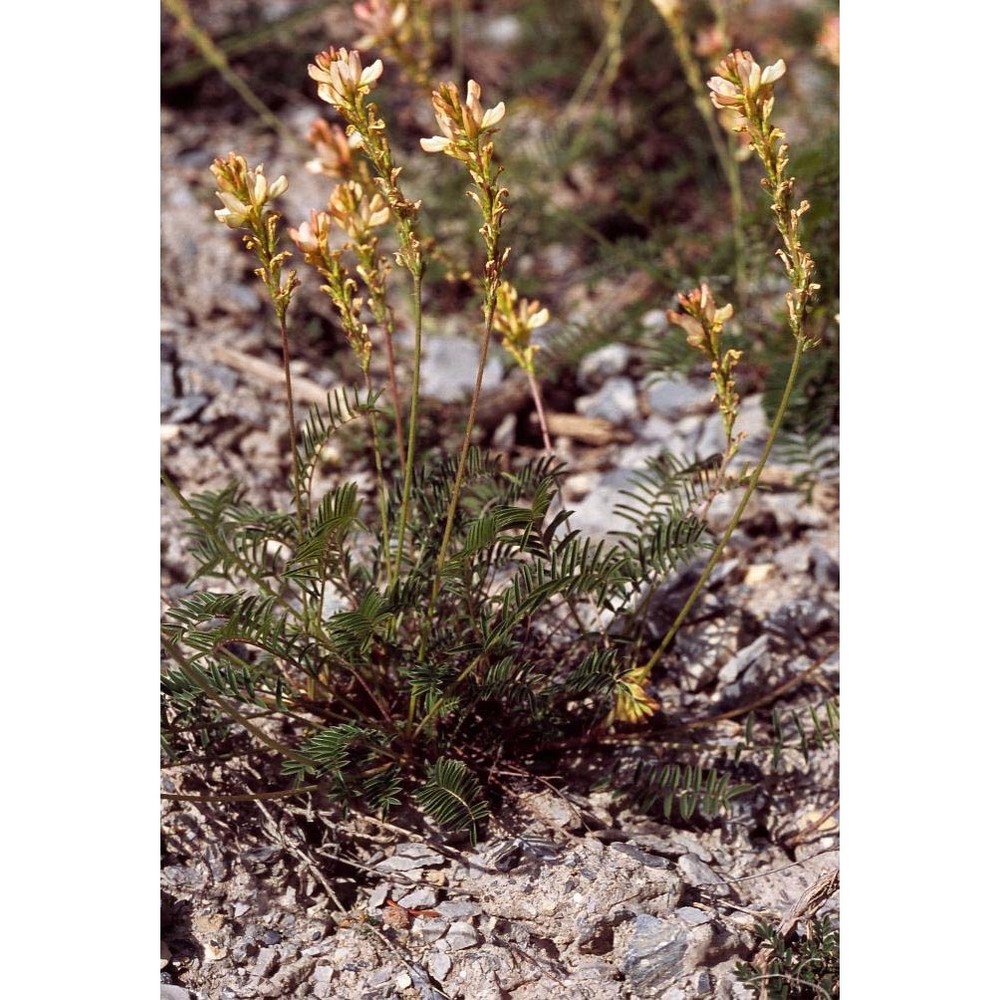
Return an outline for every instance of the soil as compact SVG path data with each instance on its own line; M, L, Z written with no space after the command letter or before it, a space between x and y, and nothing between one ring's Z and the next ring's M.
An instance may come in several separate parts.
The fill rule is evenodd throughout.
M838 694L838 503L835 482L823 482L807 497L795 483L795 469L773 463L698 608L653 680L655 697L672 711L670 726L613 734L533 770L509 761L498 777L509 794L477 844L450 837L413 812L380 817L340 813L307 798L220 800L279 786L279 778L235 740L229 763L163 768L164 792L204 799L163 798L161 984L165 998L317 997L580 998L757 996L734 975L738 963L767 959L754 923L760 918L794 937L811 914L838 916L839 833L837 740L800 742L794 719L809 733L837 728L826 713ZM163 464L185 495L242 481L252 502L282 509L287 502L287 440L279 347L272 320L237 237L214 220L212 158L235 150L294 181L280 208L294 225L327 199L327 182L300 169L307 151L263 126L213 72L164 89L162 141ZM748 749L731 775L751 789L715 818L643 810L617 792L623 767L640 747L696 746L696 760L709 765L744 738L751 711L754 740L771 747L779 725L787 745L781 752ZM345 10L318 16L264 48L256 65L233 60L292 131L301 134L324 108L314 99L303 68L314 51L351 42L356 32ZM547 303L555 316L610 315L645 298L649 310L670 305L646 277L578 282L587 251L570 239L534 262L547 275ZM293 364L298 399L305 405L350 378L349 362L314 283L304 275ZM556 440L582 504L602 476L619 468L648 411L639 350L630 344L628 368L640 398L640 417ZM525 385L511 373L484 401L481 437L515 464L541 451ZM190 569L178 505L163 495L163 606L185 594ZM286 15L290 4L205 4L194 15L217 39L238 32L240 11L253 19ZM464 57L495 87L506 69L500 52L470 37ZM552 411L570 415L586 390L572 371L545 389ZM460 327L470 313L460 293L442 284L434 306L444 332ZM164 71L169 74L194 56L192 47L164 14ZM582 202L595 191L579 175L554 182L553 197ZM664 630L690 576L659 594ZM432 425L459 427L461 407L432 403ZM362 460L347 441L330 466L356 472ZM714 529L725 522L728 496L712 510ZM697 404L677 421L711 419Z

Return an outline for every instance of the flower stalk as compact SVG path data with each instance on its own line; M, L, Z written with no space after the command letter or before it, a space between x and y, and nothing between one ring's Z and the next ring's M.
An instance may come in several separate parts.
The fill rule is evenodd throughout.
M540 348L531 342L533 331L542 327L549 321L550 313L536 300L527 301L519 298L516 287L504 280L498 288L497 305L493 322L494 329L501 334L501 344L527 376L543 439L545 449L549 454L553 451L533 358Z
M738 448L742 435L734 435L734 424L738 413L739 397L735 387L734 370L743 352L735 349L722 350L721 340L725 322L732 318L734 310L732 303L717 309L710 287L703 281L700 288L677 296L682 312L667 310L668 320L685 331L688 345L705 355L711 363L711 376L716 389L715 398L722 416L726 447L722 464L723 470Z
M792 207L794 178L787 175L788 158L784 132L770 123L774 105L774 84L787 71L782 59L762 70L748 51L736 50L723 58L708 85L714 107L735 114L734 132L745 132L766 173L760 184L771 195L771 207L783 246L775 251L784 266L791 287L786 296L789 328L794 342L794 351L785 387L760 458L750 474L744 493L686 602L652 655L641 668L640 679L646 679L682 626L739 524L766 466L792 394L803 353L818 343L807 336L803 322L820 286L812 280L816 265L802 243L800 221L810 205L805 200ZM696 301L693 294L686 299L688 316L677 318L701 350L712 336L705 323L712 327L724 311L709 307L704 286ZM698 318L700 333L688 320Z
M289 231L289 235L303 255L305 260L327 282L320 287L329 297L340 318L346 338L358 362L366 389L371 397L373 389L370 368L373 348L368 326L362 319L363 298L358 294L358 283L344 263L344 253L350 249L363 261L356 270L369 278L369 290L376 289L367 304L372 308L374 298L380 295L383 306L385 289L378 279L381 271L376 261L377 238L371 228L389 221L389 212L378 194L367 200L357 182L350 181L336 189L330 199L327 212L312 212L310 220ZM388 492L382 458L382 443L376 415L369 411L368 420L374 455L381 527L388 570L391 574L388 510ZM356 241L336 249L329 244L332 223L336 224Z
M287 190L288 184L284 174L269 184L260 164L251 172L244 157L232 152L226 159L217 158L210 168L220 188L216 193L224 207L215 211L216 218L229 228L247 230L243 238L246 248L257 257L261 265L255 272L265 286L272 302L281 337L286 407L298 531L300 539L305 529L307 499L304 495L295 458L296 450L296 433L290 365L290 351L286 319L293 292L300 283L293 268L285 277L284 265L291 255L289 251L280 250L277 232L280 215L268 209L268 205Z
M507 210L505 200L509 192L498 183L502 168L493 166L494 145L490 138L505 115L505 104L501 102L486 110L481 103L481 88L475 80L468 80L464 103L454 82L444 83L431 95L435 115L441 134L420 140L421 147L428 153L442 153L464 164L475 186L467 193L480 210L484 225L479 230L486 248L486 258L483 266L484 296L483 306L484 322L474 385L432 583L428 610L421 636L419 656L422 660L426 652L430 622L440 594L445 563L459 505L496 312L503 268L509 254L509 248L500 250L501 222ZM412 726L417 705L415 694L410 700L408 721ZM439 698L429 710L424 723L434 716L443 699Z
M395 332L395 315L388 301L387 284L390 266L386 257L378 252L378 239L370 230L371 226L388 220L391 215L386 205L384 217L376 211L376 197L384 201L378 192L366 161L357 152L361 144L360 135L355 132L349 138L341 127L317 118L310 127L307 137L317 156L305 164L307 170L353 186L351 202L364 204L361 194L367 199L375 219L369 218L363 234L355 231L355 225L342 215L342 195L338 195L339 187L330 196L329 211L343 221L348 232L355 240L354 249L358 258L357 273L369 290L370 296L367 303L377 324L384 334L389 394L392 406L396 442L400 463L404 463L406 450L402 401L397 378L394 340Z
M317 83L319 97L336 108L347 122L346 139L357 142L375 171L373 183L394 221L398 243L395 259L411 276L414 317L413 375L406 446L402 453L404 477L396 554L390 578L392 582L398 579L406 546L406 528L411 500L419 410L420 370L422 347L421 290L425 266L424 253L417 226L420 203L409 200L401 190L398 181L402 168L396 165L386 134L386 124L374 102L366 99L382 74L384 63L379 59L363 69L358 51L332 48L317 55L314 63L308 67L309 76ZM390 348L389 358L390 370L394 367ZM391 328L387 333L387 340L391 342Z
M479 209L484 221L480 230L486 249L484 268L484 326L475 381L438 559L431 600L432 608L439 594L443 569L454 524L472 438L496 310L502 270L510 250L500 250L501 223L506 210L505 199L509 192L498 183L501 168L492 167L494 146L489 138L505 115L505 104L501 102L486 111L481 104L481 88L475 80L469 80L464 103L454 83L444 83L432 96L435 116L442 134L420 140L421 148L430 153L440 152L463 163L476 187L468 193Z

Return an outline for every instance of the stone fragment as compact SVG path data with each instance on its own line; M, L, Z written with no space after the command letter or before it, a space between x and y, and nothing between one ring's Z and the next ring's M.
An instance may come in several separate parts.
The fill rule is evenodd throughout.
M649 377L644 384L648 405L653 412L666 417L680 418L693 409L706 408L712 405L713 388L705 382L692 382L682 376L661 376Z
M744 579L744 583L748 586L755 586L767 580L774 572L776 568L775 563L756 563L747 568Z
M805 598L790 601L780 607L763 622L763 630L779 637L791 645L800 645L824 632L835 633L840 625L837 610L825 601Z
M468 900L445 900L433 906L443 917L453 921L460 918L475 917L480 916L483 911L479 904Z
M639 996L649 996L651 988L663 988L679 974L686 949L683 934L675 923L640 912L636 917L632 934L625 949L623 969L628 979L639 992Z
M718 675L718 682L721 687L733 684L751 665L760 660L769 649L771 640L767 634L760 636L751 643L741 649L723 666Z
M711 921L711 916L702 910L695 907L686 906L688 907L681 907L676 911L675 916L692 926L700 925Z
M702 970L697 976L695 982L695 989L697 994L707 996L712 994L715 987L712 975L707 970Z
M724 895L729 895L730 891L718 874L695 855L690 853L681 856L677 862L677 868L689 886L702 888L718 886L722 890Z
M160 989L160 1000L191 1000L191 994L187 990L175 985L167 984L161 984Z
M629 360L628 348L624 344L614 343L605 346L584 356L578 365L577 376L578 385L582 388L593 389L604 383L609 377L622 375L628 366Z
M651 854L642 850L633 844L627 843L614 843L609 846L613 849L632 858L647 867L654 868L667 868L671 866L671 862L666 858Z
M674 830L670 832L669 849L665 852L676 858L685 853L691 853L706 863L712 861L712 853L697 836L682 830Z
M382 873L401 872L415 872L422 868L427 862L423 859L417 858L411 858L397 855L392 857L384 859L375 866L376 870Z
M479 942L478 934L472 925L464 921L459 921L451 925L445 939L446 943L450 951L457 951L477 946Z
M278 949L271 947L265 947L259 952L255 966L253 970L253 975L263 978L273 975L277 969L279 964L279 958Z
M460 402L472 392L479 359L479 346L473 340L452 336L425 337L421 374L421 393L445 403ZM481 387L485 390L499 386L504 373L501 362L494 352L487 362Z
M612 483L602 480L601 484L576 506L572 521L572 527L586 536L605 537L615 530L623 531L633 528L632 523L615 511L615 506L622 501L621 490L626 482Z
M441 952L434 952L429 957L427 961L428 967L430 972L438 982L442 982L447 976L452 967L452 960L448 955Z
M412 909L422 909L435 908L436 896L435 891L427 887L418 887L403 895L394 898L397 903L401 906Z
M441 854L424 844L419 842L405 842L396 846L395 851L395 856L400 857L405 857L413 859L420 859L426 864L442 863L444 859Z
M795 573L804 573L809 572L811 559L810 554L810 546L802 542L798 542L784 548L774 554L774 561L786 574Z
M367 904L369 912L373 912L384 904L387 897L392 889L391 883L383 882L378 884L372 892L370 896Z
M208 396L203 394L191 394L180 398L171 400L166 410L162 411L163 420L174 425L194 420L205 408L209 404L210 400Z
M613 923L607 916L601 915L592 917L588 916L579 917L577 921L578 935L576 940L577 946L582 954L603 955L611 951L613 947Z
M820 546L814 544L809 551L809 570L819 584L833 588L839 587L840 575L839 562Z
M448 921L444 919L417 916L413 921L413 932L426 942L431 943L441 938L447 931L450 925Z
M638 415L638 397L635 386L631 379L621 376L616 376L608 379L594 395L579 397L574 404L577 412L591 419L604 419L615 425L625 424Z
M818 528L826 527L829 522L828 516L816 507L805 504L802 496L799 492L762 493L758 499L763 508L773 513L781 529L793 529L799 526Z
M543 791L529 796L525 800L527 808L548 828L569 829L575 829L580 822L580 812L562 796Z

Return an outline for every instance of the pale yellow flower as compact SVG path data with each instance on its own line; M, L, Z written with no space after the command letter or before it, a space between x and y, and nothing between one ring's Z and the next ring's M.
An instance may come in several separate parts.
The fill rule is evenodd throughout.
M246 226L252 209L230 192L215 192L222 201L225 208L215 210L214 214L218 220L230 228L237 229Z
M287 190L288 182L284 174L269 184L263 172L263 165L258 165L251 173L245 159L237 154L231 153L227 159L216 159L210 167L221 189L216 192L224 207L215 211L217 220L234 229L246 227L254 218L258 218L265 205L274 200Z
M717 67L719 75L711 78L708 83L713 104L718 109L731 108L740 112L771 99L773 92L773 84L785 74L786 68L784 61L780 59L774 64L762 70L750 53L738 49L724 57Z
M317 154L316 158L306 163L306 168L309 172L339 178L348 178L354 173L356 160L353 152L362 144L362 137L355 131L348 137L340 126L331 125L322 119L315 119L307 134L307 140L313 147Z
M337 224L354 239L364 238L369 230L390 221L391 212L382 195L377 192L368 197L360 185L355 180L336 186L330 197L328 207L330 215Z
M505 105L502 101L488 110L484 109L480 100L481 88L475 80L468 80L465 104L459 102L457 87L451 83L443 85L432 97L436 120L442 134L420 140L421 147L427 152L441 152L461 160L469 160L477 148L479 137L498 124L505 115Z
M678 300L684 312L680 313L669 309L666 314L670 322L682 328L686 332L688 344L694 348L711 353L716 346L725 322L733 316L734 310L732 303L720 308L716 307L712 293L707 283L703 282L699 288L687 294L678 294Z
M257 166L254 181L253 204L260 209L266 204L274 200L286 191L288 187L287 178L283 175L279 176L275 181L269 184L262 171L262 166Z
M314 255L322 256L329 248L329 238L331 219L327 212L318 212L312 210L309 222L302 222L297 229L289 229L289 236L300 251L306 255L307 260Z
M516 288L505 280L498 288L496 309L494 313L493 327L502 334L502 345L525 371L534 373L534 357L539 349L537 345L531 344L531 332L549 323L550 313L536 300L525 300L519 298Z
M360 0L353 5L354 15L367 32L357 43L359 49L367 50L384 40L392 38L402 29L408 18L409 13L407 4L402 2L392 3L388 0Z
M643 668L635 668L620 678L615 685L615 703L607 718L607 723L623 722L629 724L635 724L656 713L660 708L660 703L645 690L646 676Z
M678 12L680 7L680 0L651 0L653 5L665 20L669 20L675 16Z
M478 83L474 80L468 80L466 105L479 131L484 131L500 122L505 114L505 105L502 101L489 110L484 110L480 101L481 89ZM472 128L467 130L472 134Z
M308 66L309 76L318 83L318 94L321 99L340 109L353 107L357 98L369 93L372 87L382 74L383 66L381 59L362 69L359 51L355 50L348 51L343 47L338 50L330 49L317 55L315 63Z

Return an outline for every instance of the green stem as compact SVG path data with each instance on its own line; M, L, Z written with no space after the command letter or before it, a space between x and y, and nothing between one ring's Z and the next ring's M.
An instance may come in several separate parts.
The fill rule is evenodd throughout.
M369 305L377 322L384 334L389 392L392 405L398 460L402 466L404 460L405 444L401 401L396 373L396 362L394 340L395 326L393 312L386 299L386 288L383 269L384 261L377 253L378 239L369 235L366 239L357 241L355 247L360 263L364 266L357 269L370 293Z
M383 461L383 444L376 413L369 409L368 416L376 474L376 486L378 501L382 547L386 563L387 579L391 579L393 574L390 538L390 527L388 517L388 494ZM371 399L373 389L369 366L366 363L363 367L363 377L368 394Z
M390 586L398 581L406 539L415 457L419 410L420 374L422 347L422 308L421 304L422 272L412 271L413 286L412 294L414 310L414 346L413 379L411 390L407 448L405 458L404 477L397 544L396 561L390 581Z
M485 326L481 342L479 359L467 422L457 465L456 474L445 522L445 526L437 559L430 600L430 610L433 610L440 592L444 565L447 559L449 542L453 530L462 489L468 455L473 435L484 373L491 341L491 334L496 305L496 295L494 292L488 301Z
M388 578L392 580L393 572L390 539L390 527L388 517L388 492L386 484L381 451L382 446L375 413L369 412L369 421L376 472L380 524L383 548L385 555ZM369 383L370 392L370 380L365 373Z
M661 658L683 624L719 560L742 517L767 463L791 396L805 345L804 337L797 337L795 350L785 388L760 459L754 469L742 498L685 604L675 619L671 627L642 669L647 677L654 666Z
M417 661L422 662L424 658L432 620L440 593L448 548L456 517L464 479L465 470L473 433L483 377L491 341L491 334L496 306L496 291L491 289L488 293L485 325L474 387L447 514L445 526L436 562L429 601L424 617ZM431 706L417 729L411 733L410 738L414 738L434 716L443 698L438 698ZM416 713L417 695L411 692L408 714L408 725L412 725ZM478 661L473 660L451 687L465 678Z
M527 371L530 389L537 414L539 418L539 423L545 449L548 454L553 454L553 450L546 418L537 379L533 371ZM559 490L561 498L561 486Z
M403 462L405 447L401 401L396 373L396 364L395 351L393 339L395 328L391 315L387 312L382 327L386 340L386 357L388 369L388 380L393 409L394 426L399 462Z
M282 349L282 357L285 385L286 414L288 423L290 454L298 533L299 540L303 539L307 517L303 504L308 501L303 495L299 464L297 458L296 435L296 426L294 414L293 393L290 369L290 348L286 324L282 316L279 321Z

